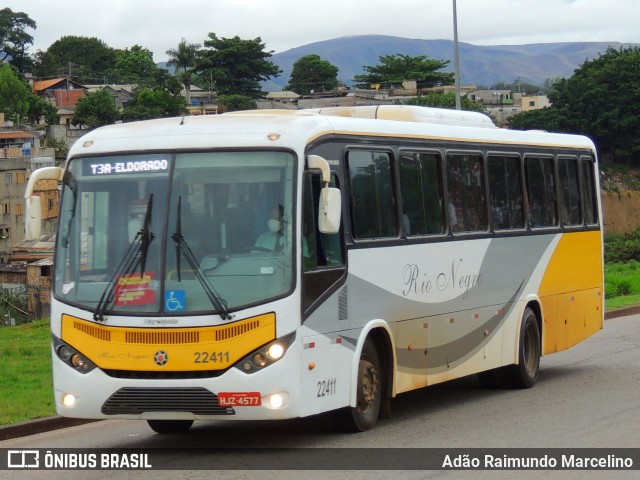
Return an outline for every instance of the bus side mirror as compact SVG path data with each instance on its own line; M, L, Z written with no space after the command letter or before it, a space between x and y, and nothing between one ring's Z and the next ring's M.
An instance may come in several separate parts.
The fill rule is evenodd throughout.
M328 187L330 180L330 168L328 162L322 157L315 155L308 155L307 160L308 168L320 169L322 173L322 180L324 187L321 189L320 196L318 218L318 228L321 233L330 234L338 233L340 227L341 213L341 193L339 189Z
M26 210L27 214L25 217L25 240L35 240L39 238L41 233L41 221L42 217L41 212L41 200L39 196L32 196L26 199Z
M41 211L41 200L39 196L34 196L33 193L36 182L40 180L54 180L61 181L64 173L63 169L58 167L43 167L32 172L27 183L24 196L25 200L25 240L36 240L40 236L42 216Z
M321 189L320 198L318 220L319 232L326 234L333 234L338 233L340 227L341 211L341 194L340 190L336 188L325 187Z

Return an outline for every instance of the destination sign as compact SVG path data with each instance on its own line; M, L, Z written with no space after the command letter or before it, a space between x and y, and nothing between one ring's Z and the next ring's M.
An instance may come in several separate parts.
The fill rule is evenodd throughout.
M148 160L124 161L85 163L85 175L94 176L139 173L160 173L169 171L169 163L167 159L152 159Z

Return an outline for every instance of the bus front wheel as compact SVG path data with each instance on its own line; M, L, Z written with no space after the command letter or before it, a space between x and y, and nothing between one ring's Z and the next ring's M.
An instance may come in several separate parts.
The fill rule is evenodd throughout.
M347 407L334 413L337 425L341 430L353 432L360 432L372 429L376 425L382 402L382 368L376 346L372 340L368 339L364 343L359 362L357 381L357 395L355 407Z
M193 423L193 420L147 420L149 427L154 431L158 433L163 434L183 433L189 430Z

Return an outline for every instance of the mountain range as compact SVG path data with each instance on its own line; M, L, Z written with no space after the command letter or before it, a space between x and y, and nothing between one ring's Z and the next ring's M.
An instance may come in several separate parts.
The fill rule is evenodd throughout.
M518 79L536 85L543 85L546 79L570 77L576 68L586 61L605 53L608 47L616 49L630 45L617 42L575 42L516 45L482 46L459 42L461 84L467 85L490 86L498 82L512 82ZM315 54L339 68L338 79L350 87L354 75L364 73L363 66L378 65L380 56L398 54L413 56L425 55L430 58L451 61L445 71L454 71L454 42L449 40L425 40L379 35L364 35L343 37L308 44L279 53L273 54L270 60L281 68L282 75L261 84L264 91L280 91L288 83L294 62L304 55Z

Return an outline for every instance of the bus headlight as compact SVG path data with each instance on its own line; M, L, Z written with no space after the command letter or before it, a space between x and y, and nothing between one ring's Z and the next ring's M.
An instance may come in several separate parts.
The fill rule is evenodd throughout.
M281 343L275 343L270 346L267 352L268 356L273 359L276 360L281 358L284 354L285 350Z
M284 356L288 348L292 343L295 338L295 331L292 334L285 336L270 343L255 351L251 354L241 360L236 364L236 368L238 368L246 373L253 373L266 367L276 362Z
M58 357L65 363L79 372L84 374L89 372L96 368L96 365L87 358L81 353L55 336L53 336L53 342L54 350Z

